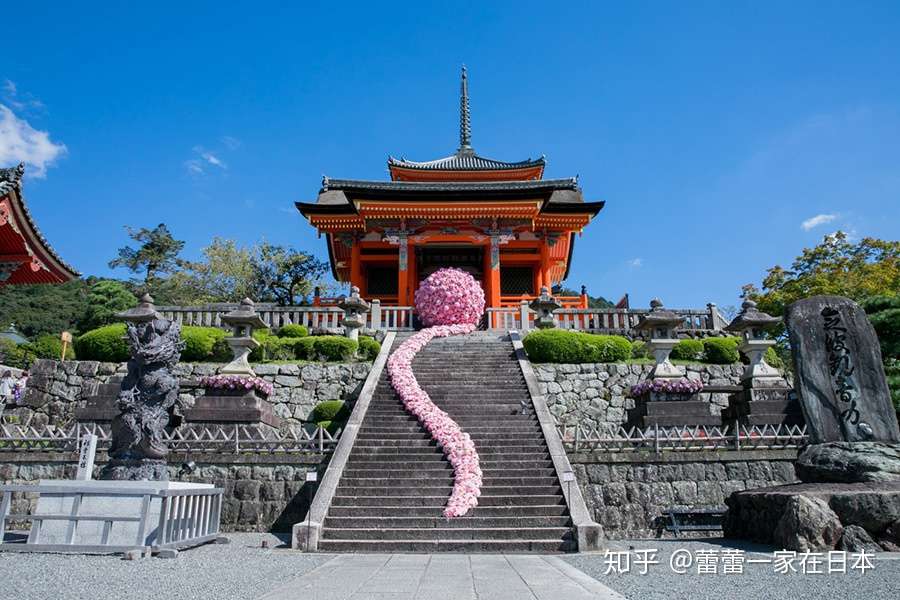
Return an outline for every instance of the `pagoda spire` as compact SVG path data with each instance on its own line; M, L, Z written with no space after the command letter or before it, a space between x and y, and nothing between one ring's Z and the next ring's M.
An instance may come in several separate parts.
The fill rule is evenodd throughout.
M471 130L468 91L467 72L465 65L463 65L461 71L460 106L460 147L458 153L460 154L472 152L471 141Z

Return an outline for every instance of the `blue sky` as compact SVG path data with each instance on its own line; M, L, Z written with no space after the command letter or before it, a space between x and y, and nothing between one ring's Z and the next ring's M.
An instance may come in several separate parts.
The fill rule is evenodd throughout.
M127 239L123 226L169 225L192 258L217 234L250 244L261 238L325 254L324 243L293 209L293 201L315 199L322 176L385 179L388 154L426 161L451 153L457 146L458 67L469 66L474 148L483 155L511 161L546 154L546 177L579 176L586 200L607 200L607 206L579 240L568 284L614 299L629 291L636 307L659 295L668 306L736 305L742 284L760 281L769 265L787 262L838 227L860 236L900 239L900 2L725 2L533 3L520 0L512 3L252 3L124 3L102 9L33 1L4 32L5 59L0 70L0 163L29 162L26 198L42 230L63 257L86 274L126 276L105 266Z

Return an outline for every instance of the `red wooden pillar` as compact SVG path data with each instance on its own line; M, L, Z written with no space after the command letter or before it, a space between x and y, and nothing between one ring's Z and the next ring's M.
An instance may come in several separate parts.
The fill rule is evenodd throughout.
M357 239L352 239L351 254L350 277L351 285L356 286L361 290L361 294L364 289L361 264L361 254L360 241Z
M398 281L397 294L397 304L401 306L410 306L408 295L409 285L409 277L408 242L406 233L402 233L399 237Z
M540 249L541 253L541 275L542 285L547 287L550 292L552 289L552 282L550 278L550 248L545 235L543 240L542 240Z
M499 244L499 236L495 234L491 236L489 249L488 268L485 275L486 283L489 281L486 291L489 290L489 297L486 292L486 306L493 308L500 307L501 303L500 261Z

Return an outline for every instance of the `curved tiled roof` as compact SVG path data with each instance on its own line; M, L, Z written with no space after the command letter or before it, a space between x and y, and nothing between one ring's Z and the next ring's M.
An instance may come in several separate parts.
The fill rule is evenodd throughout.
M33 237L37 239L47 254L73 279L80 276L79 272L60 257L40 231L35 222L24 200L21 181L25 170L24 162L13 168L0 168L0 198L8 197L16 203L25 219L26 225L31 231Z
M539 159L528 159L517 162L506 162L483 157L471 152L458 152L453 155L443 158L430 161L420 162L408 160L404 158L397 159L389 157L388 164L395 167L428 170L469 171L483 171L506 170L545 166L545 159L542 155Z

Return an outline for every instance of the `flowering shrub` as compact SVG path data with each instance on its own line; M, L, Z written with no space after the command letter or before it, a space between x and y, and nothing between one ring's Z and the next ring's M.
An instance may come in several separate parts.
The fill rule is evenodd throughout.
M649 392L677 393L688 394L700 392L704 387L702 381L683 378L677 379L671 379L657 378L659 379L646 380L632 386L630 392L632 397L637 397Z
M471 439L448 414L433 403L428 395L419 385L412 371L412 359L432 338L469 333L475 329L475 320L469 320L474 314L465 309L446 315L452 319L461 319L461 323L429 327L415 334L407 340L393 353L388 361L388 371L392 384L408 411L413 414L438 443L454 469L454 487L443 513L447 517L461 517L477 505L482 483L482 473L476 449ZM432 318L442 318L442 312L429 312ZM429 293L429 298L440 298L439 294ZM419 305L419 297L417 293L417 309ZM483 307L483 293L480 301ZM479 319L481 309L477 312Z
M255 389L267 396L272 394L274 390L273 385L263 379L258 377L238 375L220 375L205 376L200 379L201 386L205 388L219 389L240 390L250 391Z
M483 289L470 274L455 268L441 268L422 281L415 294L415 307L420 320L427 327L436 325L477 324L482 317L485 302Z

